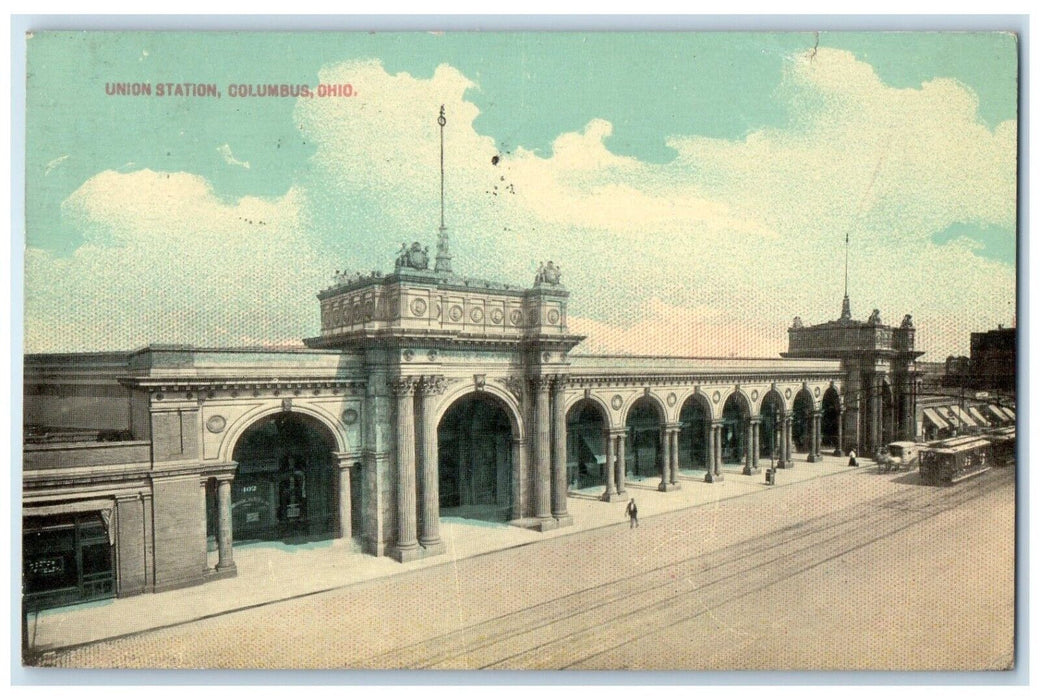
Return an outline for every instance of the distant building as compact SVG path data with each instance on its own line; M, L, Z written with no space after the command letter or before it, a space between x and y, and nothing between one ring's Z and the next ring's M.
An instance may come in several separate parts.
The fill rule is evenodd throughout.
M969 386L976 389L984 389L1000 391L1015 391L1017 354L1016 356L1017 329L999 327L993 330L971 334L971 349Z

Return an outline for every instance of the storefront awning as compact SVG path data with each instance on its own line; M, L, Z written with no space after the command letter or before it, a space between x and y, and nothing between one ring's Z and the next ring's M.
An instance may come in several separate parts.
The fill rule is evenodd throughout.
M992 404L985 406L985 407L988 412L998 420L1002 422L1006 422L1010 420L1010 417L998 406Z
M938 429L943 430L948 430L951 426L936 413L936 411L930 408L926 408L923 412L925 420Z
M973 406L967 408L969 415L976 420L976 421L980 426L987 427L990 425L990 421L984 417L979 409Z
M606 464L606 455L598 452L599 446L597 445L594 446L588 437L583 436L582 441L587 449L593 456L595 459L597 464L601 466Z
M84 513L98 513L102 519L108 533L110 544L114 544L114 531L110 524L112 512L114 508L114 499L95 499L90 500L43 504L39 505L24 505L22 509L23 517L40 517Z
M978 423L963 409L959 406L952 406L951 409L960 421L967 427L978 427Z

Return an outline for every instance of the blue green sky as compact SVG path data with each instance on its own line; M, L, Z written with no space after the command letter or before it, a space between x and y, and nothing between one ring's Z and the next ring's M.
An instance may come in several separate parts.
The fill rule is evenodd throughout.
M854 314L865 318L875 306L889 323L913 312L929 360L967 351L967 333L1014 319L1017 46L1012 35L987 33L666 33L230 34L168 33L43 33L28 39L26 350L125 349L156 341L224 345L286 342L318 332L316 293L337 269L387 269L403 239L433 242L438 216L435 112L447 105L448 216L459 273L526 283L543 258L559 261L572 294L573 329L589 333L588 350L701 354L776 355L794 314L812 322L833 319L841 305L845 233L852 239L850 292ZM351 82L359 94L349 99L118 98L104 94L106 82L237 84Z

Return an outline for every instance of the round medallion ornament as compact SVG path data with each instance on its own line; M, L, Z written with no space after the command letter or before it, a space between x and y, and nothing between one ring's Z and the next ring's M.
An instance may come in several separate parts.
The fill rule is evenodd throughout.
M821 391L819 387L815 387L814 390L814 395L817 399L818 398L820 397Z
M481 323L484 318L484 312L482 308L478 307L471 308L470 319L475 323Z
M676 394L673 392L669 393L666 399L668 406L674 406L677 400Z
M425 300L420 298L412 299L410 306L411 311L414 316L420 317L424 315L427 309L427 304Z
M456 305L450 308L448 315L451 321L456 322L460 321L462 318L464 313L461 306Z
M427 355L429 361L432 362L436 360L437 358L437 351L435 350L430 350Z
M721 399L721 395L719 391L715 391L712 396L712 401L717 404L720 400Z
M547 314L547 319L548 323L553 325L557 324L560 320L560 313L554 309L550 309Z
M342 418L343 422L347 425L352 425L356 423L358 419L358 413L354 408L349 408L344 410L342 414Z
M788 388L785 391L785 398L790 399L792 394L791 390L792 389Z
M523 321L523 312L519 309L514 309L510 314L510 321L512 325L517 326L521 325Z
M619 410L623 404L623 400L621 396L616 394L612 397L611 401L611 405L614 410Z
M402 354L403 358L406 362L410 362L414 356L414 352L409 349L405 349Z
M542 361L545 362L549 362L551 359L551 354L548 352L543 352L542 357Z
M206 427L209 432L217 434L223 431L226 426L226 419L220 415L213 415L206 422Z
M494 309L490 312L489 316L492 323L498 325L502 323L504 317L503 312L499 309Z
M757 390L752 390L751 395L751 397L752 401L756 401L758 398L759 394Z

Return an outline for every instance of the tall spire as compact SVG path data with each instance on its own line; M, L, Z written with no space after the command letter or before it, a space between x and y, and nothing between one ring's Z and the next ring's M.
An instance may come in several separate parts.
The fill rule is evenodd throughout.
M846 234L845 249L845 284L841 315L841 320L851 320L851 314L850 303L848 293L848 263L849 241L849 234L847 230Z
M435 272L446 273L452 273L451 260L447 232L444 219L444 128L446 124L445 109L442 104L437 121L440 127L440 225L438 231L437 251L435 267Z

